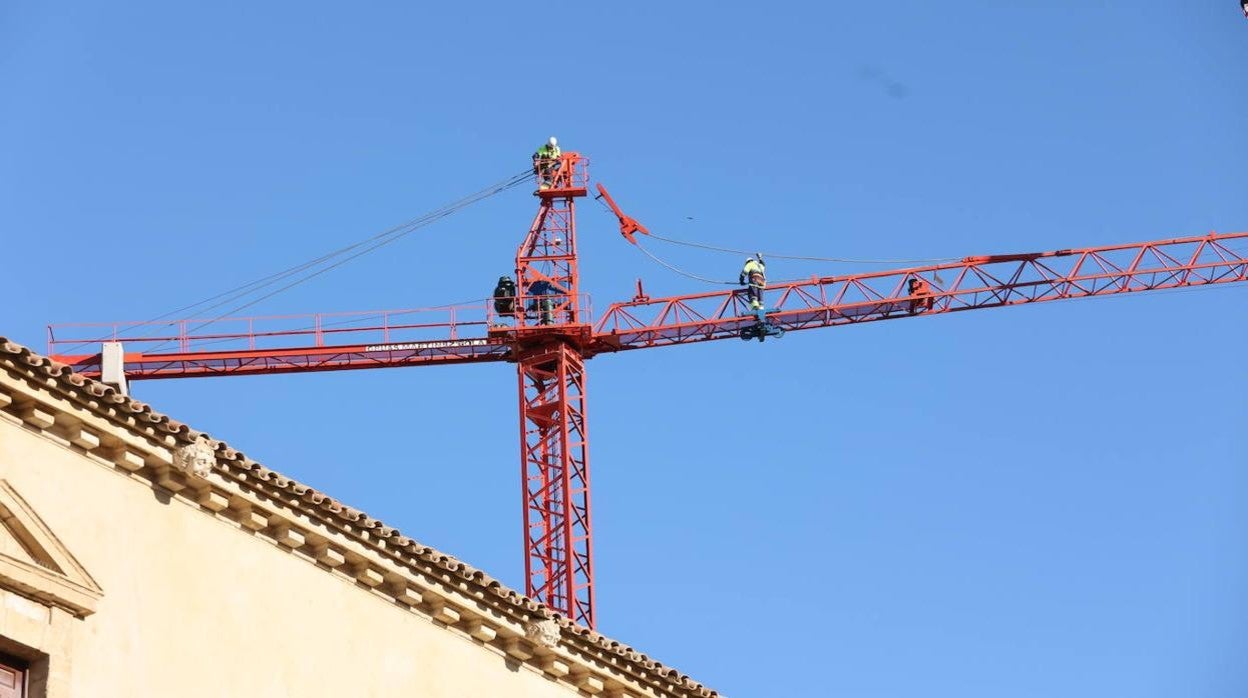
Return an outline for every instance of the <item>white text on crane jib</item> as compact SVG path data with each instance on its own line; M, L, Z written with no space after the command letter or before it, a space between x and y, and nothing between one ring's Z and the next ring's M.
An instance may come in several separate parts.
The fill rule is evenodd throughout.
M367 345L364 350L368 352L381 351L400 351L430 349L485 346L489 343L488 339L476 338L477 339L449 340L403 343L374 345Z

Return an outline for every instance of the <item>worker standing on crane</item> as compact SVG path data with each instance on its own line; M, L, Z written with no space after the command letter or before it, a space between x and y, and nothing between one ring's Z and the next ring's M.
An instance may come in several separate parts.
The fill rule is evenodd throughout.
M553 323L553 314L554 302L548 295L554 293L554 288L550 282L544 279L540 279L528 285L528 294L531 299L528 310L537 314L541 325L548 325Z
M556 138L552 135L546 143L542 144L532 156L534 172L538 179L539 185L539 190L549 189L553 182L555 172L558 168L561 152Z
M495 312L499 315L499 319L510 317L515 315L515 307L516 285L509 275L500 276L493 293L493 300Z
M746 257L745 263L739 275L739 283L746 286L747 297L752 310L758 310L763 308L763 290L766 286L765 271L765 265L761 253L756 253L756 256Z

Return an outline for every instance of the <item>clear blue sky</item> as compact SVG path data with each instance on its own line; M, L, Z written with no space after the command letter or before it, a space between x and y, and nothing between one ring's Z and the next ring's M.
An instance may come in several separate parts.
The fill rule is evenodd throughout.
M714 244L840 257L911 258L1039 250L1248 229L1248 24L1231 1L912 2L882 3L259 3L5 3L0 9L0 247L8 295L0 310L0 333L42 350L46 322L146 319L377 232L524 168L533 149L550 134L593 158L592 174L655 231ZM1248 455L1245 287L1049 304L795 334L765 345L724 342L598 358L588 364L600 629L732 696L983 697L1109 696L1230 698L1248 695ZM523 589L514 367L496 365L138 383L138 398ZM517 189L254 308L258 314L413 307L484 296L511 262L537 204ZM630 249L596 204L581 208L583 280L597 307L629 296L639 275L652 295L703 290ZM735 275L737 258L657 247L674 262L709 276ZM772 263L778 278L853 271L855 266Z

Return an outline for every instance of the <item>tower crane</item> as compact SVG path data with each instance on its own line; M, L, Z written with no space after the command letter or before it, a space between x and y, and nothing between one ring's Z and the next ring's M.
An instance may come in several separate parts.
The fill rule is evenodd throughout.
M661 298L646 297L639 280L634 298L611 304L593 321L579 279L575 202L589 194L588 159L575 152L564 152L548 186L537 191L538 211L515 257L515 296L491 302L426 309L213 320L208 325L192 320L141 324L139 336L121 337L136 324L50 325L49 354L79 372L122 386L128 380L264 374L509 361L518 367L520 458L523 495L526 594L591 629L596 624L585 362L598 355L724 339L767 340L788 332L1053 301L1248 281L1248 255L1231 249L1230 243L1248 240L1248 233L1229 233L1033 253L978 256L912 268L788 281L769 285L767 307L752 310L740 290L730 289ZM621 234L632 243L650 231L622 211L603 186L597 192L618 219ZM101 351L87 354L57 353L61 348L99 342Z

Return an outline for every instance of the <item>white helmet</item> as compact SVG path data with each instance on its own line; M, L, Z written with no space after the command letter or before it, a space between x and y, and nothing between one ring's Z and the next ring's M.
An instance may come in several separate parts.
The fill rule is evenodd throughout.
M551 147L556 147L557 145L557 139L553 136L551 137L550 137L548 142Z
M755 258L752 256L747 256L745 259L746 262L754 261Z

